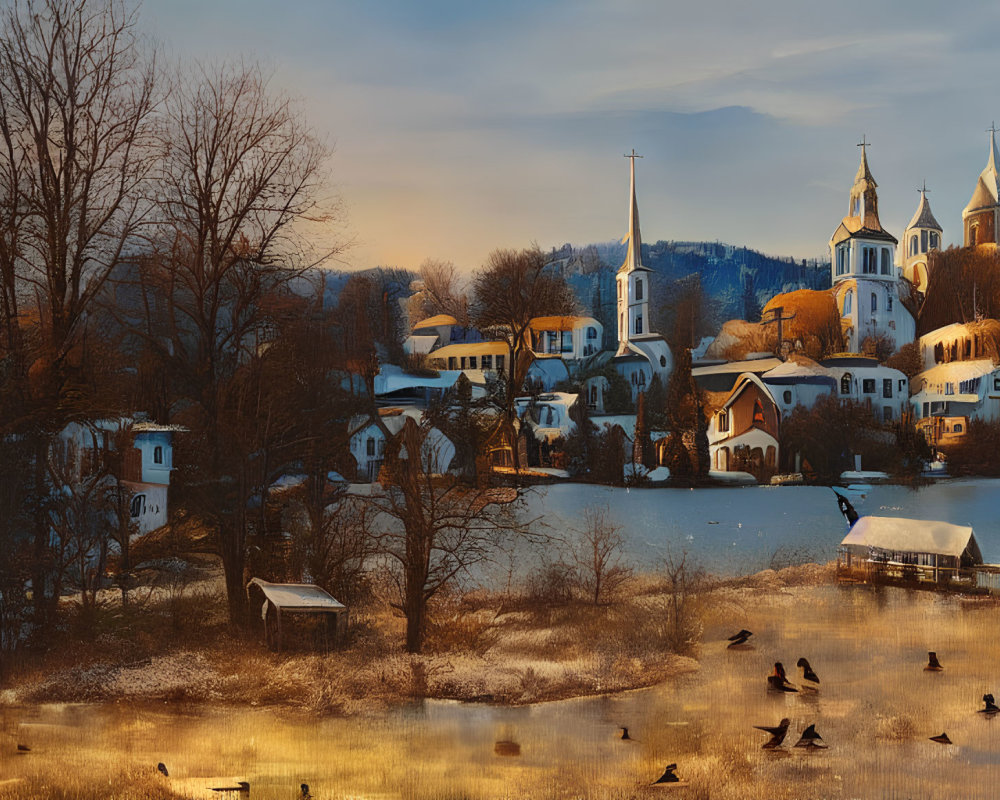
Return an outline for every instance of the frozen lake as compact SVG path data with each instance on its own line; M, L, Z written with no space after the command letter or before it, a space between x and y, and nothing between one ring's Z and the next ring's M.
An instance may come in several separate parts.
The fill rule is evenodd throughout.
M780 559L827 561L836 557L837 547L847 530L831 488L806 486L782 487L759 486L703 489L632 489L576 484L555 484L527 493L529 515L538 516L558 534L579 526L583 509L588 505L607 506L613 519L625 529L630 557L641 565L654 564L669 553L679 554L685 550L704 567L719 574L747 574L769 567L775 554ZM870 486L863 493L847 492L859 514L935 519L973 527L986 563L1000 563L1000 480L990 479L946 480L916 490L896 485Z

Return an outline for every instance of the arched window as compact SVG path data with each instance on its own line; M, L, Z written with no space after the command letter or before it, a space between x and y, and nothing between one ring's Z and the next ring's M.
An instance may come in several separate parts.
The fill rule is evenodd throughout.
M881 262L880 266L882 275L891 275L891 269L890 250L886 246L881 249Z
M893 298L891 292L887 296L887 312L891 313L893 310Z
M792 401L792 394L791 390L785 390L783 393L783 401L786 405L790 405Z
M130 516L134 519L140 517L145 511L145 494L137 494L130 500Z
M850 395L852 392L852 374L848 372L841 377L840 390L841 395Z
M931 231L929 234L929 247L931 250L935 250L939 248L939 237L937 232Z
M909 244L908 256L912 256L917 254L918 242L918 238L917 234L914 234L910 237Z
M153 456L153 463L159 465L163 465L163 447L158 445L154 447Z
M853 290L849 289L845 294L844 299L843 312L843 316L847 316L852 313L853 301Z
M877 296L875 292L871 292L871 312L876 314L877 310Z
M922 230L920 235L921 237L921 246L920 253L926 253L928 249L928 231Z
M978 234L978 226L979 228L978 222L970 225L969 232L969 245L973 246L977 244Z
M597 329L592 326L587 328L586 337L588 341L597 339Z

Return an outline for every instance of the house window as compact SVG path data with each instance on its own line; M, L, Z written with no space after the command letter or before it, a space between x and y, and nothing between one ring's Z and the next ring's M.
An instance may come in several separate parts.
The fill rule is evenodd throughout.
M635 319L635 334L639 335L643 333L643 320L642 315L638 315Z
M891 378L887 379L883 379L883 398L892 398L893 394L892 389L892 379Z
M887 296L887 312L892 312L893 308L893 297L890 292Z
M963 431L963 427L962 423L955 423L952 429L954 433L960 433Z
M448 361L448 368L451 370L456 370L458 367L457 358L453 356L449 356Z
M643 282L641 278L636 278L635 285L635 300L639 301L643 300Z
M840 386L840 393L843 395L850 395L852 392L852 374L848 372L842 376Z
M922 408L923 412L922 416L925 417L929 416L929 404L928 402L924 402Z
M597 328L591 326L587 328L586 337L588 341L596 340L598 336Z
M572 331L563 331L561 335L561 349L563 353L571 353L573 349L573 338Z
M505 354L498 354L496 357L496 369L499 371L503 371L505 368Z
M1000 375L995 375L993 381L994 391L1000 391Z
M488 369L492 369L493 365L493 359L492 355L483 355L481 358L481 368L485 370Z
M871 295L871 311L873 314L877 312L877 297L876 293L872 292Z
M844 299L843 316L847 316L852 313L853 299L853 290L849 290L845 294Z
M158 445L154 447L153 456L153 464L163 465L163 447Z
M145 510L145 494L137 494L130 500L130 514L131 518L135 519L141 516Z
M376 453L376 443L374 437L369 436L366 441L366 455L370 457L374 457Z
M944 387L944 395L954 395L954 382L947 382Z
M759 399L755 399L753 409L752 423L756 424L765 425L765 420L762 406Z
M889 248L883 247L881 250L881 275L891 275L891 269L890 252Z
M863 384L862 389L863 393L867 394L871 394L875 393L875 379L868 378L870 379L863 379Z
M640 387L645 387L646 381L645 373L641 370L638 374L637 382Z
M470 369L477 369L477 357L473 356L469 356L469 365Z
M906 383L906 379L899 379L898 384L898 391L902 394L905 389Z
M718 413L717 418L717 428L720 433L729 432L729 420L728 411L724 410Z
M467 357L461 357L460 359L460 363L462 370L466 369L467 365Z
M863 259L863 272L866 274L877 274L877 250L873 247L863 247L862 251Z
M783 400L786 405L790 405L792 401L792 392L789 390L785 390L783 393Z

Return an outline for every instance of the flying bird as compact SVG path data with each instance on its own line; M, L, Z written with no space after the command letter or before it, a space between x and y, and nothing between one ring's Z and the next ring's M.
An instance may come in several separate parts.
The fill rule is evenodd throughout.
M817 691L820 680L805 657L800 657L797 662L796 666L802 668L803 672L804 688L813 691Z
M157 765L157 769L164 777L169 777L169 774L167 768L163 762L159 762Z
M825 748L828 746L823 742L822 738L815 729L815 724L810 724L802 733L798 741L793 747L814 748Z
M781 662L774 662L774 672L767 678L769 690L785 692L796 692L799 690L787 680L785 670Z
M663 774L651 785L674 783L679 783L680 779L674 774L677 768L677 763L672 763L665 767Z
M742 629L739 632L728 638L729 644L726 648L732 648L739 647L746 644L748 640L753 634L750 630Z
M952 742L945 731L941 734L936 736L929 737L930 740L936 742L943 744L952 744Z
M930 650L928 653L929 660L927 666L924 667L925 671L939 671L943 670L943 667L938 660L936 652Z
M985 705L984 709L980 709L978 713L983 713L988 715L992 715L1000 712L1000 708L995 703L995 697L991 694L984 694L982 699Z
M787 732L790 722L789 718L783 718L777 726L752 726L756 729L769 733L771 737L767 742L762 745L762 749L773 749L779 747L783 742Z

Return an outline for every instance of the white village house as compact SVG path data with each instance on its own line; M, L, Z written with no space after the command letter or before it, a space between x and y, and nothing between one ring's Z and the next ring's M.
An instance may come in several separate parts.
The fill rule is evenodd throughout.
M416 407L379 409L380 424L370 417L361 415L352 420L349 427L349 443L350 451L357 465L357 478L359 482L376 482L385 456L387 439L386 430L391 437L399 434L408 422L419 425L422 421L422 411ZM455 445L438 428L431 428L422 446L421 462L431 474L442 474L448 471L455 454Z

